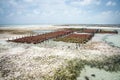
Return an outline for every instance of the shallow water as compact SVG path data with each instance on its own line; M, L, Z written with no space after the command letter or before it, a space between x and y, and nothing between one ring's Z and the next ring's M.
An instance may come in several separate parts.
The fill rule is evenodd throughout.
M46 33L55 32L52 30L34 30L33 32L41 34Z
M104 42L105 41L109 44L113 46L120 47L120 35L109 35L111 36L107 36L104 38Z
M85 66L85 67L81 72L81 73L77 79L78 80L120 80L120 72L108 72L104 70L101 70L97 68L92 68L89 66Z

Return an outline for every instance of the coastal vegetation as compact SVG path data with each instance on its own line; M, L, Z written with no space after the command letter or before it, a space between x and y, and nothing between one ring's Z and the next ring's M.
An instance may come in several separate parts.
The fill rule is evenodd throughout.
M76 80L77 76L79 76L80 72L84 67L84 63L82 62L80 62L82 61L78 59L74 59L72 60L66 60L67 62L66 66L62 65L64 66L62 66L58 69L54 70L54 75L53 76L45 77L45 80L49 79L50 80Z
M103 30L101 29L97 32L100 33L106 33L113 34L117 34L118 33L117 30Z
M103 33L116 34L118 33L117 30L113 30L105 29L92 29L80 28L69 28L66 30L71 30L75 32L82 33Z
M59 66L61 67L53 69L52 73L54 74L50 75L49 74L45 76L42 77L43 80L49 80L47 79L52 80L77 80L77 77L80 75L81 71L85 68L85 64L86 65L97 68L112 72L115 72L120 71L120 55L116 55L109 57L105 57L102 61L92 60L89 61L80 59L81 58L75 58L70 60L66 59L64 60L66 64L62 65ZM1 72L1 76L4 77L9 76L7 75L11 72L8 68L8 70L3 68L5 67L1 65L1 69L0 67ZM0 63L3 64L5 64L3 63L10 60L6 57L6 58L1 60ZM26 79L35 79L35 77L26 76ZM35 60L39 61L40 59L39 58L35 59ZM18 77L17 77L13 79L18 79ZM19 79L21 78L22 80L22 77L19 77ZM49 57L52 58L56 58L54 57Z
M0 29L0 34L6 33L11 34L34 34L34 32L27 30L16 30L4 29Z
M101 69L103 69L107 71L115 72L120 71L120 55L115 55L107 58L106 56L103 60L104 61L99 61L93 60L89 61L85 61L85 64L90 65L88 66L95 67Z
M82 70L83 68L84 70L85 65L87 65L91 67L91 68L93 67L105 70L105 71L114 72L120 71L120 55L116 55L109 57L105 57L104 59L100 61L96 60L90 60L90 61L78 59L69 60L69 62L67 59L67 63L65 67L64 65L60 67L61 68L55 70L54 73L54 75L53 76L45 77L45 80L49 79L50 80L77 80L77 78L81 72Z
M69 30L80 33L83 32L83 28L65 28L65 30Z

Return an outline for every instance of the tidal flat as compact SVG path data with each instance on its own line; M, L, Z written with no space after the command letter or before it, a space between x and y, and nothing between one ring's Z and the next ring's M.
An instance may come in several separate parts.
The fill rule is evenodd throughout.
M73 43L72 42L71 44L72 37L68 43L67 41L68 39L65 41L60 40L58 41L53 40L58 38L56 38L47 40L43 42L37 44L29 43L31 44L25 43L8 42L7 40L12 40L25 37L40 35L46 33L43 31L57 31L66 29L66 28L70 30L71 28L64 26L59 27L57 26L49 26L40 28L38 25L37 27L33 27L27 28L26 27L22 28L20 27L18 32L16 28L13 29L13 31L11 27L6 29L2 28L3 32L0 32L0 79L3 80L32 80L111 80L119 80L120 78L120 74L119 76L120 70L120 48L118 44L120 44L119 42L120 38L117 36L120 36L119 34L103 33L94 33L93 37L89 39L86 43L76 43L76 41L72 41ZM74 29L73 29L74 27L72 28L75 32L71 34L83 34L82 32L83 26L82 29L78 27ZM114 31L116 29L108 27L107 30L105 27L105 31ZM88 28L93 30L94 27L90 28ZM36 34L35 32L34 31L38 30ZM62 38L66 37L67 36L62 36ZM12 32L15 31L15 34ZM96 28L94 29L98 29L100 28ZM40 34L38 32L41 31ZM35 34L31 33L32 32L33 32Z

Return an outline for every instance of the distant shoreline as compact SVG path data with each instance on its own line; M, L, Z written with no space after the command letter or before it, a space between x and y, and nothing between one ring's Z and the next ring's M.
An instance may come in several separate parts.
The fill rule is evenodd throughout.
M94 29L109 29L116 30L120 30L120 27L112 26L114 27L108 26L109 27L105 26L107 27L101 26L96 26L98 25L94 26L85 26L87 25L79 26L65 26L57 25L59 26L55 25L57 26L53 25L15 25L11 26L13 25L8 25L7 27L7 24L4 28L4 26L0 27L0 30L25 30L29 31L38 30L55 30L65 28L81 28Z
M14 27L17 26L51 26L49 25L56 26L87 26L87 27L91 26L96 27L94 26L105 27L114 27L112 26L116 27L120 27L120 24L0 24L0 28L1 27L14 26Z

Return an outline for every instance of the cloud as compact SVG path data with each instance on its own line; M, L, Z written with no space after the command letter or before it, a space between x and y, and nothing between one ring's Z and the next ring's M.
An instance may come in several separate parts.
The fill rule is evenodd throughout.
M35 10L34 8L33 13L37 15L40 14L40 10L36 9Z
M34 1L35 0L23 0L26 2L30 2L30 3Z
M50 0L52 1L48 0L9 0L8 2L4 0L2 0L2 4L0 1L0 17L2 16L2 18L0 20L1 22L3 18L4 19L7 19L3 21L13 22L16 21L19 23L20 22L26 23L25 22L29 23L29 21L34 23L38 22L43 23L102 23L116 21L114 20L119 21L120 15L120 11L115 10L111 9L111 11L108 11L108 8L110 7L103 7L102 2L103 4L102 0ZM109 5L115 5L117 4L113 2L109 2ZM4 15L1 14L2 12ZM108 5L107 3L106 5Z
M115 15L119 15L120 17L120 11L115 11Z
M113 13L112 11L104 11L100 13L103 15L109 15Z
M16 1L14 0L9 0L9 4L13 6L17 6L18 5Z
M66 0L50 0L52 1L46 0L34 0L36 1L30 0L23 0L19 1L15 0L9 0L9 4L13 6L10 6L9 9L9 13L5 14L8 15L11 17L20 15L18 16L26 16L24 15L31 16L37 16L44 17L48 17L52 16L54 18L61 17L59 16L63 17L67 17L69 18L70 16L74 16L75 18L75 14L77 16L83 15L87 13L87 11L82 9L83 8L78 8L70 6L67 4L66 5ZM89 1L87 2L86 0L85 2L89 3Z
M108 1L106 4L106 6L115 6L116 4L116 2Z
M93 4L98 5L100 4L100 0L71 0L70 3L70 4L80 6L85 6Z
M120 20L120 11L113 11L109 10L111 11L102 11L102 12L98 14L93 16L91 20L93 19L97 20L95 22L99 24L102 24L100 23L105 24L119 24L120 22L119 18Z

